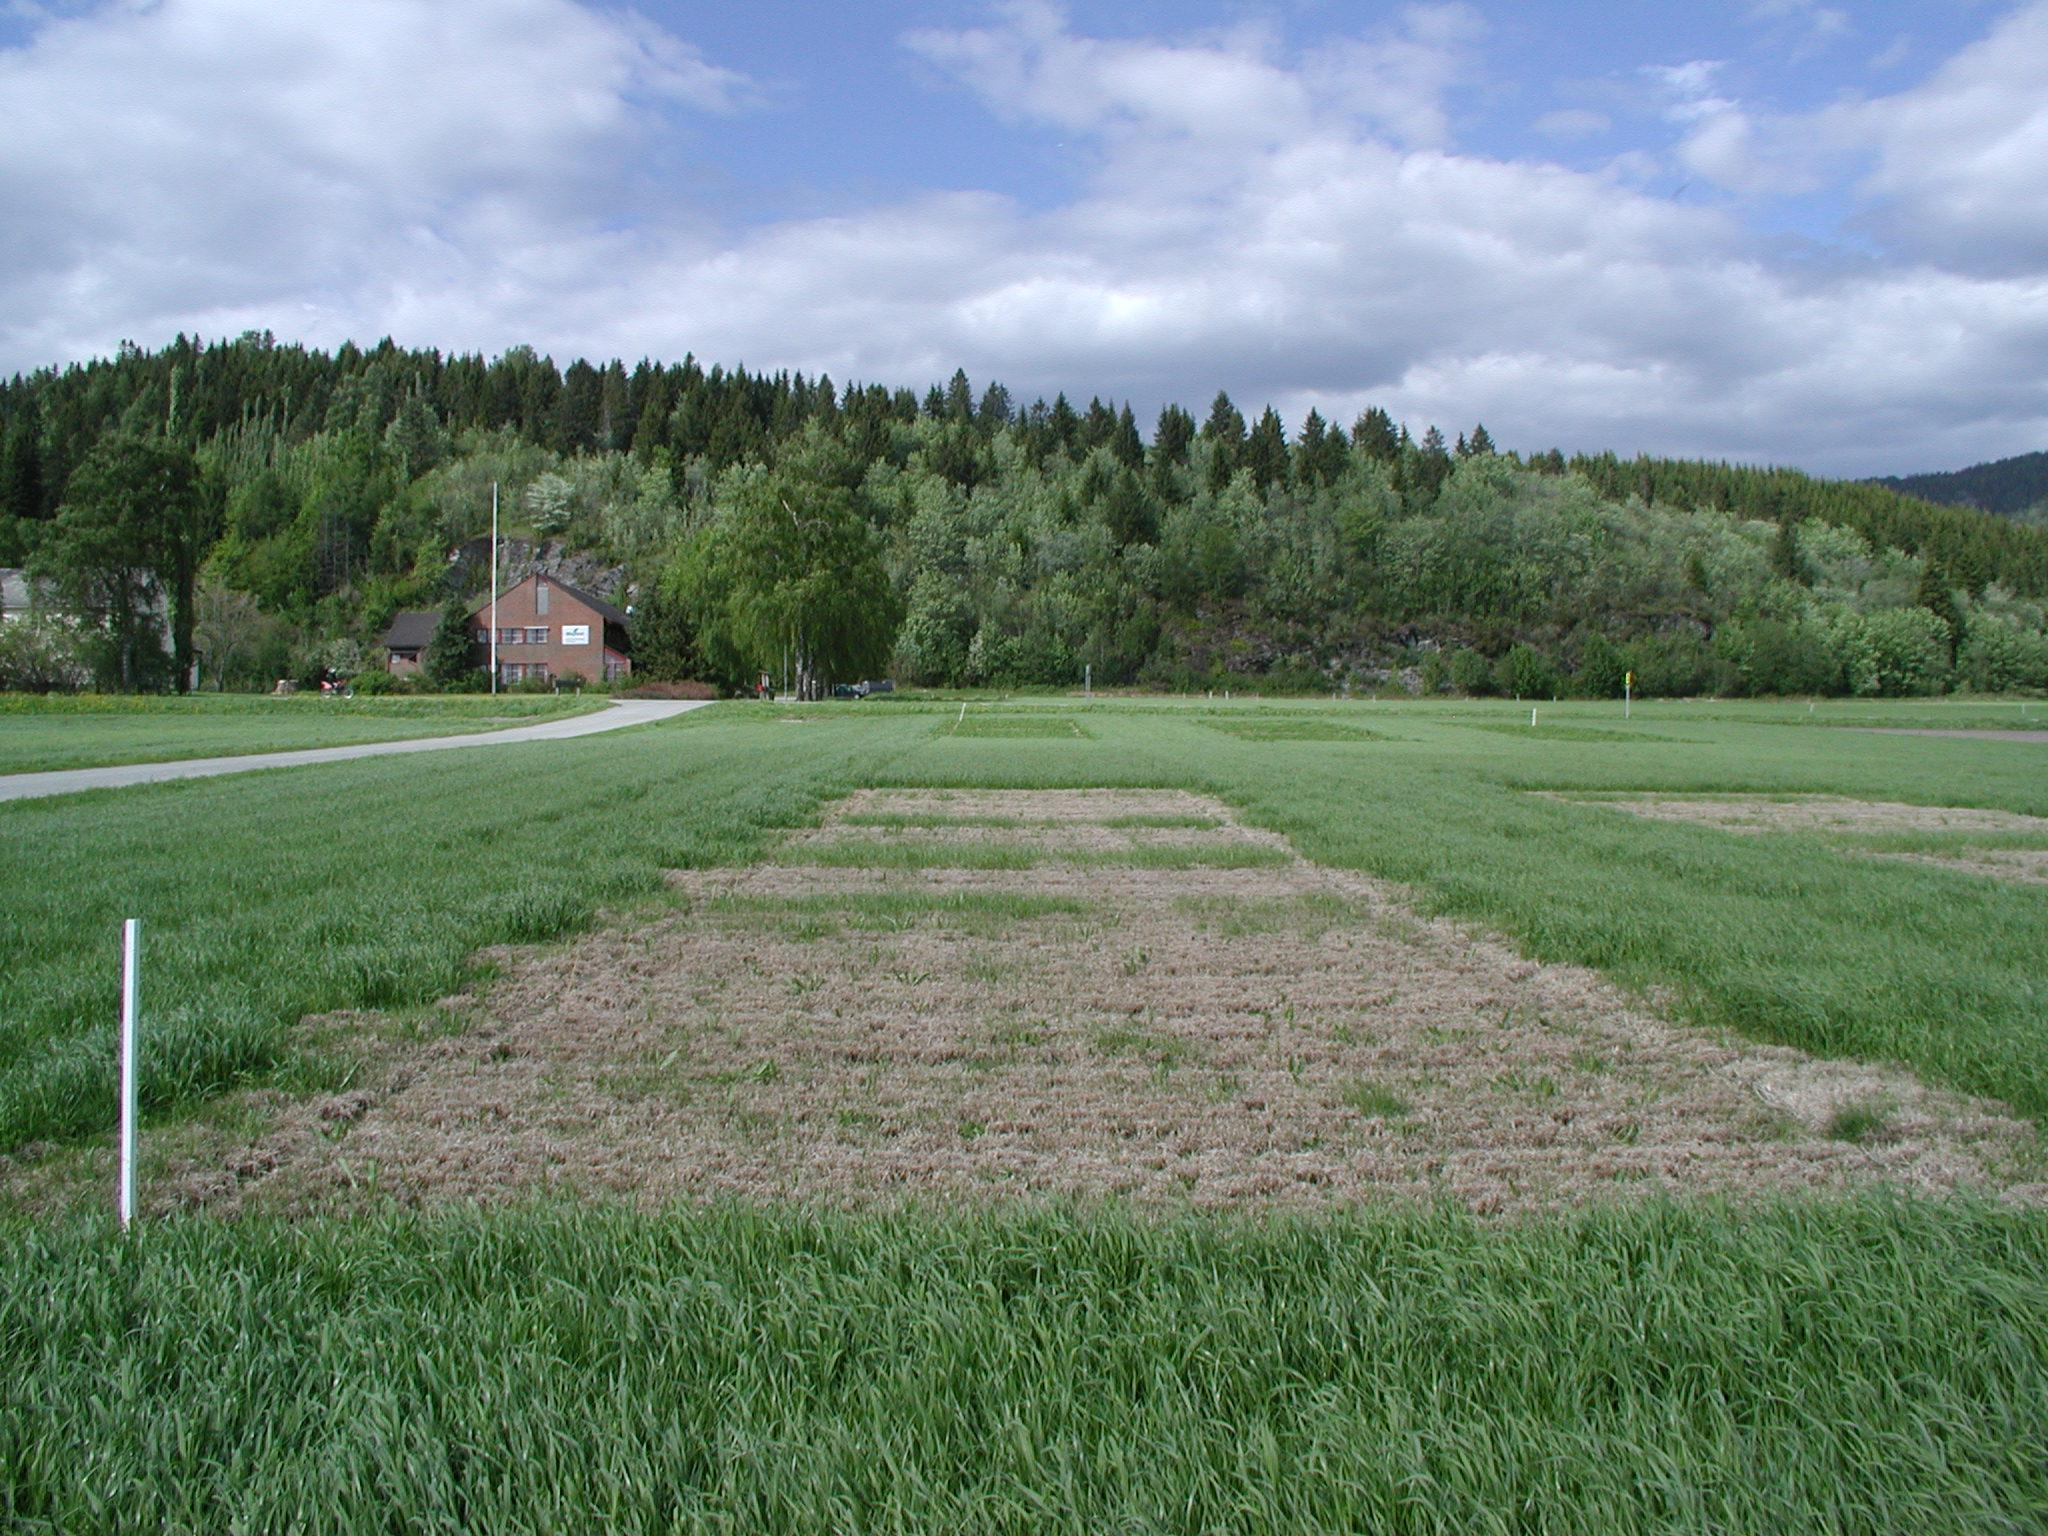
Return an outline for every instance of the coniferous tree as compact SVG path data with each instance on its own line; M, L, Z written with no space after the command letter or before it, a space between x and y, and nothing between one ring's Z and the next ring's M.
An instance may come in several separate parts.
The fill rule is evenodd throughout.
M1079 428L1079 419L1062 391L1057 395L1046 419L1046 429L1050 449L1071 455L1076 444Z
M1246 438L1241 464L1251 472L1255 484L1262 494L1273 485L1286 486L1289 478L1289 459L1283 424L1275 410L1268 405Z
M947 387L944 411L945 418L956 424L965 425L973 420L973 397L970 382L963 369L957 369L953 375Z
M1014 408L1010 392L1001 383L991 382L984 392L976 414L977 418L987 429L992 430L1009 424L1013 420Z
M1212 494L1219 492L1230 481L1238 466L1246 431L1246 422L1226 392L1219 390L1200 434L1210 450L1207 486Z
M1195 437L1196 428L1192 415L1178 405L1170 404L1162 408L1155 427L1153 451L1157 458L1168 464L1184 464L1188 461L1189 449Z
M1352 433L1353 447L1372 461L1392 466L1401 459L1401 438L1389 414L1379 407L1370 407L1358 418Z
M1130 405L1126 402L1119 413L1115 431L1110 444L1112 452L1117 461L1128 469L1136 470L1143 465L1144 449Z
M422 658L422 668L430 680L445 689L472 683L476 679L475 640L469 623L469 605L461 597L452 597L445 603L434 633Z
M1936 561L1930 559L1924 562L1915 597L1916 605L1929 611L1940 621L1947 637L1946 649L1948 662L1953 664L1957 648L1964 637L1964 620L1947 574Z
M1219 391L1213 402L1208 416L1202 428L1202 437L1209 442L1219 444L1233 451L1243 444L1247 431L1245 419L1225 391Z
M1769 563L1775 574L1800 585L1812 585L1813 575L1799 547L1795 530L1789 519L1779 523L1774 534L1769 554Z

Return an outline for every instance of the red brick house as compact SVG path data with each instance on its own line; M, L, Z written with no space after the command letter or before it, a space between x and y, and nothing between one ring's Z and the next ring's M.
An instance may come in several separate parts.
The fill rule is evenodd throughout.
M535 574L499 595L496 603L497 655L500 684L536 679L600 681L626 677L631 670L628 614L617 607L550 576ZM476 664L489 667L493 607L487 598L470 610L469 622L477 645Z

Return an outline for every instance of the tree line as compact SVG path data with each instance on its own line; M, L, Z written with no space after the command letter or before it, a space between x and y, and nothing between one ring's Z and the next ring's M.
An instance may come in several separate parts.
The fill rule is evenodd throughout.
M789 666L806 691L880 672L940 685L1072 684L1086 667L1102 685L1607 694L1631 671L1648 693L1911 692L2048 686L2048 532L1863 484L1730 464L1502 450L1483 425L1416 435L1379 408L1341 424L1311 412L1292 434L1271 407L1251 416L1220 392L1201 416L1170 404L1143 430L1127 403L1017 400L960 372L919 394L907 389L698 364L555 362L519 346L496 358L348 344L329 354L255 333L206 345L193 339L0 382L0 564L29 566L87 620L69 639L102 687L178 686L196 656L206 677L238 684L359 663L393 611L466 599L483 566L450 557L487 531L491 485L502 488L508 528L603 562L633 609L637 669L735 683Z

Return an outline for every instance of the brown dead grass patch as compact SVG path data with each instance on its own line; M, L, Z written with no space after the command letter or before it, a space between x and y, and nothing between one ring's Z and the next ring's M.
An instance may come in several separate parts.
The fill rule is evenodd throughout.
M2048 834L2048 819L1991 809L1927 806L1819 795L1779 798L1764 796L1681 796L1649 795L1600 798L1556 795L1573 803L1610 806L1650 819L1698 822L1744 832L1791 830L1855 833L1914 832L1966 832Z
M1940 833L1999 837L2048 835L2048 819L1993 809L1927 806L1829 796L1778 798L1763 796L1584 796L1551 793L1547 798L1616 808L1647 819L1692 822L1744 834L1790 831L1849 837L1894 833ZM1939 852L1879 850L1851 847L1841 850L1853 854L1922 863L1988 877L2030 883L2048 883L2048 849L1965 846Z
M1837 1188L1880 1179L1927 1191L1989 1186L2032 1200L2042 1189L2016 1186L2034 1131L1994 1106L1927 1089L1905 1074L1731 1040L1665 1022L1583 969L1535 965L1490 939L1414 915L1387 884L1293 860L1267 867L1162 869L1049 862L1027 870L765 866L674 874L679 910L556 945L495 954L503 972L468 1032L392 1053L350 1093L293 1107L222 1169L188 1168L185 1195L197 1203L295 1210L345 1204L367 1188L404 1199L506 1199L538 1189L638 1199L791 1198L834 1204L1109 1196L1201 1207L1331 1206L1396 1197L1451 1198L1483 1212L1542 1209L1648 1191L1714 1193ZM868 792L796 842L875 835L845 815L950 815L1018 823L1056 847L1187 838L1191 828L1103 827L1119 817L1204 818L1210 840L1269 842L1215 801L1173 792Z

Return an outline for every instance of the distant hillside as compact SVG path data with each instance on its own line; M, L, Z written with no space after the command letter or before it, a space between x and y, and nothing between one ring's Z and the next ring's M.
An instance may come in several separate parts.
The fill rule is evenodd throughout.
M2048 504L2048 452L2036 452L1948 472L1883 478L1874 482L1902 493L1942 504L1972 506L1998 515L2013 516Z
M1270 406L1249 416L1219 392L1204 415L1166 405L1147 439L1128 403L1017 400L997 382L977 390L962 371L926 390L645 360L556 361L519 346L496 356L346 345L329 355L258 332L0 379L0 564L39 571L93 622L63 642L106 686L173 683L137 674L158 619L142 600L167 598L173 647L234 687L357 669L395 612L435 608L482 590L487 564L462 557L493 529L610 571L635 609L635 673L741 684L781 665L786 640L762 580L847 605L825 628L866 648L842 673L945 686L1105 685L1314 693L1392 688L1526 695L1651 695L2048 690L2048 527L1792 470L1638 457L1501 452L1484 427L1414 434L1376 407L1346 426L1309 413L1292 436ZM45 676L41 638L20 631L18 677Z

